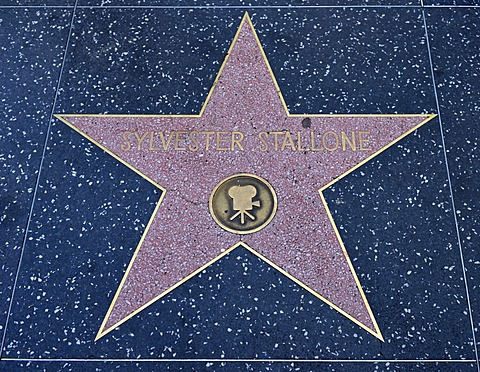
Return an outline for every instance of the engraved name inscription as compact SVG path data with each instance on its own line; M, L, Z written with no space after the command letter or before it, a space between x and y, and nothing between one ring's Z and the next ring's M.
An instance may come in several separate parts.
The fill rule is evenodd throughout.
M321 132L317 131L301 132L282 131L258 132L252 141L247 142L252 146L248 147L244 132L236 131L175 131L123 131L120 135L120 147L122 151L186 151L195 152L200 150L211 151L235 151L258 150L262 152L275 151L281 152L288 151L318 152L323 151L371 151L369 144L372 135L370 131L337 131L329 130Z

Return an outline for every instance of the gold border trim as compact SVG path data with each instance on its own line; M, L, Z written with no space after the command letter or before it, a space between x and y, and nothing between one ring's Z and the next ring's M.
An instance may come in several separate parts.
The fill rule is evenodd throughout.
M409 130L391 142L350 169L346 172L320 188L319 191L321 192L323 191L338 181L351 173L372 159L410 134L425 124L429 121L437 116L437 114L430 114L408 115L401 115L393 114L387 116L392 117L425 117L425 119L417 125L413 127ZM376 116L375 114L370 116Z
M307 286L299 280L253 249L246 244L247 243L240 243L252 253L280 272L284 275L309 292L324 302L332 308L346 317L377 338L383 342L384 340L382 335L371 310L361 288L362 298L366 306L370 316L375 328L375 332L337 306L331 302L326 298L322 296L317 292ZM342 244L342 248L344 251L345 256L348 262L349 266L353 272L357 286L361 286L360 285L359 281L354 271L350 260Z
M226 250L204 265L202 266L168 289L152 299L141 307L136 310L123 319L107 329L103 329L106 323L113 308L117 298L121 290L126 279L140 247L141 243L139 245L134 255L131 260L128 268L120 284L116 294L104 319L95 339L96 341L122 324L140 312L184 283L208 267L215 262L223 257L229 253L238 246L242 242L240 242Z
M55 117L99 147L107 153L161 190L162 194L159 200L121 281L114 297L96 336L95 342L176 288L183 284L197 274L241 245L252 253L318 298L374 336L383 342L384 340L359 280L356 274L324 196L323 191L381 153L438 115L434 114L291 114L289 111L270 64L248 13L245 12L230 47L211 88L199 113L190 115L160 114L147 115L115 114L54 114ZM167 191L161 186L147 176L130 165L95 140L79 130L68 121L68 117L84 117L153 118L198 118L202 117L214 90L224 69L235 44L245 23L249 24L271 76L287 117L312 117L323 118L342 117L357 118L380 117L412 117L425 118L422 122L411 129L343 174L327 184L318 190L323 204L354 278L375 328L375 332L326 299L253 249L243 242L237 243L159 295L108 329L103 329L113 309L115 303L138 253L152 222L155 217Z
M259 176L253 174L247 173L241 173L237 174L234 174L222 180L217 184L213 190L210 195L209 202L209 210L212 217L217 224L223 229L234 234L245 235L257 232L264 228L272 221L276 214L278 205L277 195L270 183L263 178ZM244 176L254 178L262 182L267 186L271 193L273 197L273 209L271 214L267 220L263 224L256 228L248 231L243 231L232 229L226 226L218 219L213 210L213 198L216 192L222 184L231 179Z
M107 153L121 163L161 190L163 194L167 191L166 189L147 176L143 173L138 170L122 159L103 145L85 133L81 131L72 124L64 118L73 117L85 117L89 116L94 117L105 116L103 115L86 115L64 114L54 114L54 117L58 119L64 123L72 129L84 137Z

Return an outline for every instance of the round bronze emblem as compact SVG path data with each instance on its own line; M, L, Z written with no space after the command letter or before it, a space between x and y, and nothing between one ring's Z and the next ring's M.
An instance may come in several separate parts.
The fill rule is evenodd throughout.
M249 234L260 230L271 222L276 212L277 206L277 199L276 194L271 185L264 179L255 175L249 174L237 174L229 177L220 182L214 189L210 197L209 206L211 215L217 224L227 231L238 234Z

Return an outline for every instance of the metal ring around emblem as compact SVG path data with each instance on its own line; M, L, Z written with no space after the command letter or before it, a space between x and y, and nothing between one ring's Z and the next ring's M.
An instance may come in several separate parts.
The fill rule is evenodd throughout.
M277 197L275 192L271 185L264 179L256 175L245 173L230 176L221 181L213 190L210 197L209 204L210 213L217 224L225 230L237 234L250 234L258 231L262 229L270 223L274 217L277 209Z

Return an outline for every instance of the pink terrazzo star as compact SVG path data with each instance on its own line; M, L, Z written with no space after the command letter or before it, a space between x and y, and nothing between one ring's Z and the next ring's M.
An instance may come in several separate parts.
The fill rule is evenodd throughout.
M138 246L97 335L98 339L172 290L225 254L242 245L378 338L383 339L322 194L324 189L433 117L429 115L295 115L289 114L249 18L245 15L223 66L200 115L158 115L154 116L102 115L56 115L63 121L144 177L165 191ZM213 219L209 212L209 198L216 185L226 177L239 173L250 173L266 179L273 186L278 198L278 210L271 223L257 233L238 235L223 230Z

